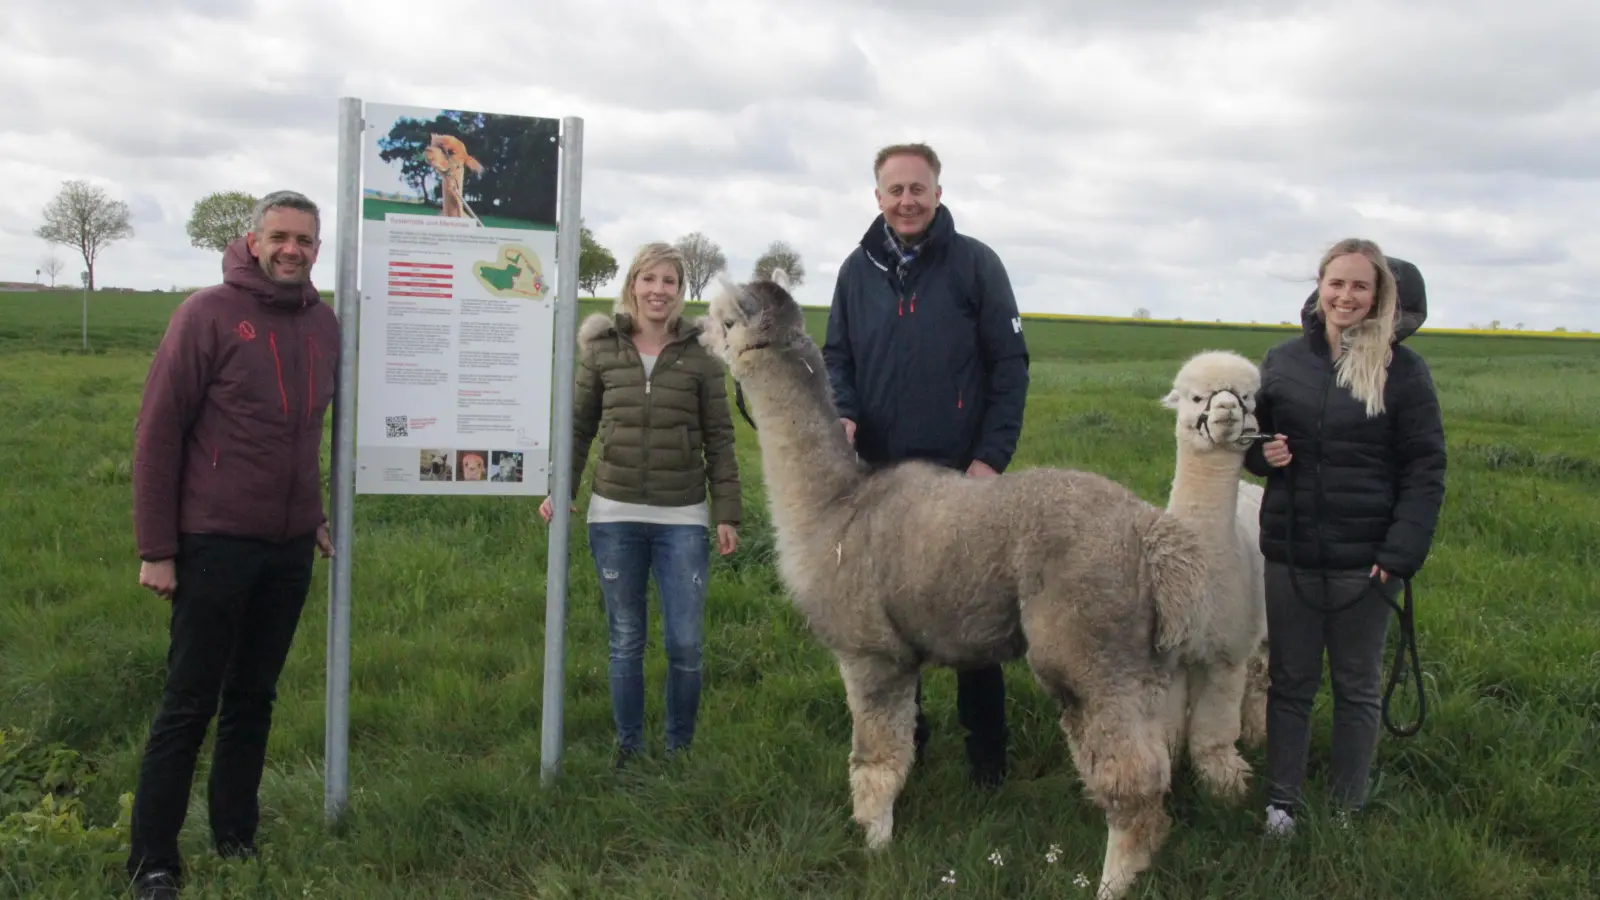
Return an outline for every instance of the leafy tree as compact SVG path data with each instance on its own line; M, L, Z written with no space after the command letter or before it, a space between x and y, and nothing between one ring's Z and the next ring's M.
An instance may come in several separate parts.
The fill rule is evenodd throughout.
M1137 320L1147 320L1151 318L1151 314L1147 307L1139 307L1134 310L1132 317Z
M617 262L611 251L598 242L589 228L585 224L580 231L581 248L579 260L579 286L593 297L600 286L610 281L616 275L618 268Z
M691 299L697 300L701 299L704 289L716 274L726 269L727 259L720 247L700 232L696 231L680 237L674 246L683 255L685 262L685 278Z
M798 252L785 242L775 240L757 260L753 268L752 280L768 280L775 268L784 268L792 284L797 287L804 282L804 269Z
M245 235L251 224L250 217L257 198L247 192L228 191L212 193L196 202L187 225L187 231L193 246L223 252L231 242Z
M82 254L86 267L84 282L89 291L94 289L94 271L96 260L106 246L133 235L128 206L124 202L111 199L103 189L81 180L65 181L61 190L44 209L44 223L36 231L37 236L47 241L75 248Z

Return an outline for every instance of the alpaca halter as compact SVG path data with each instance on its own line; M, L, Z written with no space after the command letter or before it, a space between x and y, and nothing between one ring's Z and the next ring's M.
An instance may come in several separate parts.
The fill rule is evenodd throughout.
M742 384L739 379L735 378L735 402L738 410L752 430L759 430L749 413L746 406ZM740 353L772 346L771 341L763 341L746 346Z
M1218 395L1226 393L1234 397L1244 415L1248 415L1240 392L1230 387L1225 387L1212 391L1207 398L1205 406L1196 421L1196 430L1214 445L1229 443L1241 447L1246 447L1256 440L1270 440L1273 436L1255 432L1245 431L1231 442L1219 442L1211 433L1209 420L1212 404Z

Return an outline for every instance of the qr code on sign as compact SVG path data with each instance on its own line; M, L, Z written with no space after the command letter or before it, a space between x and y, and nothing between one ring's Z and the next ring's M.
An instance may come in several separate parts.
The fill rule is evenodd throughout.
M400 416L392 416L386 417L386 430L388 438L409 437L408 420L407 416L402 415Z

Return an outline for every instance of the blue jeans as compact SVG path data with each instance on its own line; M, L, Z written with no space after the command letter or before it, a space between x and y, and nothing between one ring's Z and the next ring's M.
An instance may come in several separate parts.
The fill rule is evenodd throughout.
M700 695L706 583L709 555L708 528L694 525L661 525L632 522L590 523L589 540L608 617L611 696L619 749L636 751L643 748L643 663L647 621L647 582L653 571L661 604L668 672L666 687L666 747L669 752L688 748L694 735Z

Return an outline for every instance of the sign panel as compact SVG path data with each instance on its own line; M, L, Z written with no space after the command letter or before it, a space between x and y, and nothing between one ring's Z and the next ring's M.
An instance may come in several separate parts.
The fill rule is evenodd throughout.
M362 142L362 226L356 457L356 491L365 494L545 495L550 453L560 120L467 111L367 104Z

